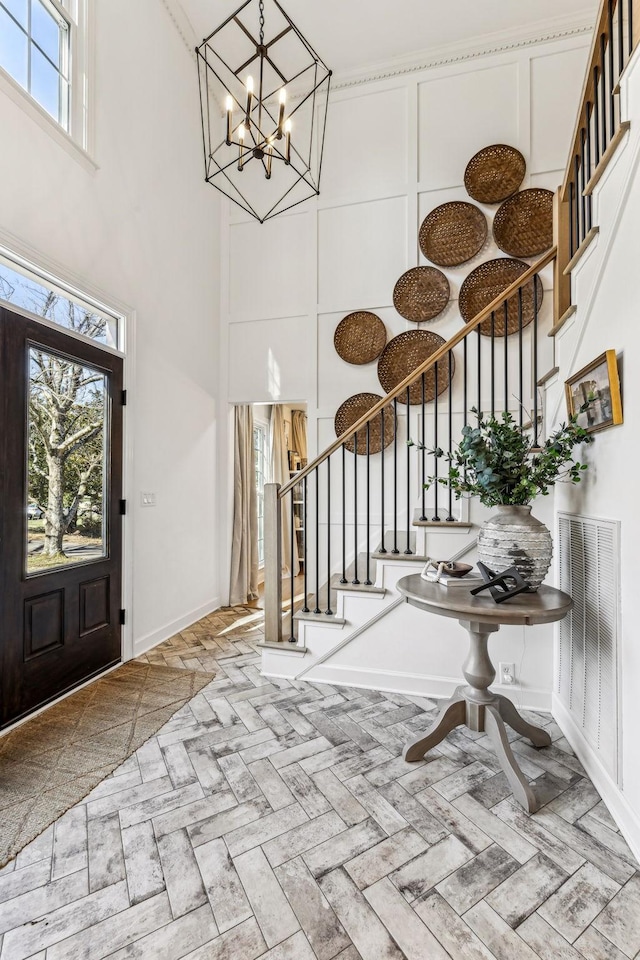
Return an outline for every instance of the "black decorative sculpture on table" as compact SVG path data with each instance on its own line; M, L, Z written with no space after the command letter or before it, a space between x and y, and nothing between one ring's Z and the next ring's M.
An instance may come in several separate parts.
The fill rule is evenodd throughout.
M479 560L477 565L486 583L471 590L471 594L475 596L488 589L496 603L502 603L520 594L529 590L529 586L515 566L508 568L500 573L496 573ZM512 582L514 586L509 586L507 581Z

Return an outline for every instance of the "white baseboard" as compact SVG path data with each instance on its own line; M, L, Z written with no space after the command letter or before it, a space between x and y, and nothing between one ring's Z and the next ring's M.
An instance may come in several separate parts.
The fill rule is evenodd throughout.
M140 638L134 638L133 645L133 657L139 657L154 647L190 626L197 621L218 609L221 605L220 598L215 597L200 607L193 610L172 622Z
M592 750L571 716L556 694L553 694L552 713L565 736L606 805L637 860L640 860L640 817L630 806L621 788L604 768Z
M338 664L324 663L312 669L305 677L305 681L376 690L435 699L449 698L457 686L464 682L461 678L442 677L394 671L367 669L346 666ZM531 689L523 690L519 687L495 684L492 689L509 697L519 708L526 709L549 711L551 707L551 695L550 691ZM300 671L293 663L290 670L280 659L277 668L275 660L267 660L264 650L262 672L266 677L290 678Z

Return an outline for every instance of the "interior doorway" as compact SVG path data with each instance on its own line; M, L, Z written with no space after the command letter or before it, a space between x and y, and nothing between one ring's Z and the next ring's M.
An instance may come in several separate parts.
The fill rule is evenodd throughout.
M234 508L231 565L230 604L253 603L260 605L263 591L265 555L264 524L264 484L275 482L284 485L307 463L308 454L306 402L285 404L256 404L235 406L234 413ZM302 577L302 552L303 520L302 503L293 506L295 537L292 552L290 534L291 518L285 509L282 520L284 549L282 576L289 582L292 568L296 577Z

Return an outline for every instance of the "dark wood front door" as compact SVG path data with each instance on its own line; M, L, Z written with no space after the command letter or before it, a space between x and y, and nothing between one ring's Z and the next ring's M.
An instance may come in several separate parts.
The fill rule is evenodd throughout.
M0 727L10 723L121 660L121 592L122 518L119 511L122 494L122 359L98 347L0 308L0 669Z

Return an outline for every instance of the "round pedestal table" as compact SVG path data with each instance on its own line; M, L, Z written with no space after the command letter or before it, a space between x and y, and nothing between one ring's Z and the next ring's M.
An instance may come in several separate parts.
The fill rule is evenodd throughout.
M488 593L475 597L463 586L448 587L425 580L416 574L402 578L396 586L409 604L432 614L457 619L469 635L470 648L462 671L467 684L458 687L449 701L442 706L433 724L425 734L405 747L403 755L407 762L419 761L457 726L465 725L473 731L486 732L495 750L516 799L530 814L537 809L536 797L529 783L517 764L506 733L505 724L540 748L551 745L551 738L546 731L525 721L509 698L489 690L496 673L488 652L488 638L503 625L527 626L554 622L562 619L572 608L572 600L568 595L554 588L542 586L534 593L524 593L498 605Z

